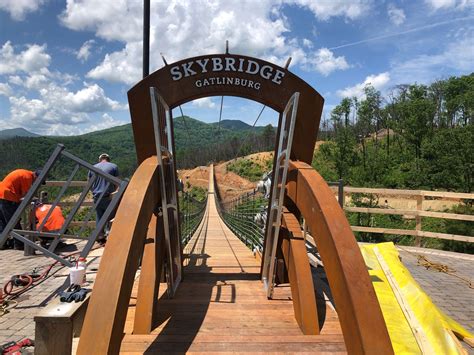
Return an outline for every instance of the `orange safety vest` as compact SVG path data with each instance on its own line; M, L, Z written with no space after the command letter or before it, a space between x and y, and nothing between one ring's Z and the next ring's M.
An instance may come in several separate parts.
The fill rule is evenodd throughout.
M6 200L14 202L19 203L21 199L25 196L32 185L35 179L35 173L31 171L23 169L17 169L8 174L0 183L0 199Z
M65 222L60 206L56 206L53 210L50 216L43 227L42 231L46 232L60 230ZM51 208L53 206L48 204L44 204L37 207L35 211L36 218L38 221L36 228L38 229Z

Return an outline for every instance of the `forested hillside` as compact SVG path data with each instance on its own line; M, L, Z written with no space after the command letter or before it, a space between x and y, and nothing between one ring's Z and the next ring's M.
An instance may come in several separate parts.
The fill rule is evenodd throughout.
M370 86L365 87L365 97L361 100L354 98L344 98L332 111L330 117L322 123L319 137L328 141L315 152L313 166L328 180L345 179L345 184L356 186L420 189L440 189L472 193L474 181L474 74L437 81L428 86L415 84L395 87L389 95L385 96Z
M43 165L58 143L63 143L68 151L89 162L96 162L99 154L107 152L118 165L122 176L130 178L136 167L136 157L131 124L121 126L72 137L17 137L0 140L0 155L2 159L0 166L0 179L13 169L20 167L30 169L35 169ZM239 121L222 121L220 127L216 124L207 124L186 116L174 118L174 128L178 168L191 167L208 164L211 160L226 160L257 151L272 149L275 137L275 130L272 126L251 128L251 126ZM52 179L64 179L71 166L65 165L53 171Z

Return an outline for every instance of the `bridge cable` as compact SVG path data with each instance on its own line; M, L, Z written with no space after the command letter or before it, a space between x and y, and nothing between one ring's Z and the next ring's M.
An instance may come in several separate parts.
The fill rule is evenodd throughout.
M252 134L252 139L255 138L255 127L263 112L266 107L264 104L258 115L252 126L251 130ZM236 154L233 160L237 159L238 156L241 148L244 143L245 139L242 139L242 140L237 151L236 150Z
M220 127L222 116L223 104L224 96L221 96L220 110L219 117L217 134L216 149L216 162L218 159L219 150L220 134Z
M181 115L183 123L184 126L188 136L188 139L192 139L191 138L190 132L185 119L181 105L179 105L179 108Z

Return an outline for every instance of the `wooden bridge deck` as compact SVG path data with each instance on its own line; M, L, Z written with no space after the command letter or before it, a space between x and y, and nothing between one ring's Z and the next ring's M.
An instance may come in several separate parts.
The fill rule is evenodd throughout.
M167 299L164 294L165 284L160 290L158 325L150 335L131 335L133 324L135 298L132 294L121 352L130 354L163 352L168 353L251 352L256 353L283 352L287 353L320 352L345 352L345 346L337 315L322 299L318 299L318 310L322 327L320 335L303 335L294 317L289 285L276 288L275 299L267 300L259 274L260 266L250 250L232 233L219 217L212 192L212 178L206 214L196 233L184 250L184 280L180 286L174 299Z

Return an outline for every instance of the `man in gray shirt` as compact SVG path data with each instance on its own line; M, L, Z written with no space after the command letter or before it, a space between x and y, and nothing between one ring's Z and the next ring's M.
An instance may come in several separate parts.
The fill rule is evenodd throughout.
M93 198L96 210L96 222L99 222L105 212L111 201L111 194L117 189L113 184L109 184L105 179L98 175L92 185L91 190L93 194ZM119 173L118 168L116 164L110 162L110 155L104 153L99 156L99 162L93 166L113 176L118 177ZM99 236L98 241L102 243L105 242L105 238L102 232ZM92 174L90 171L89 174L88 179L92 178ZM112 214L109 219L109 220L114 216ZM103 196L100 200L100 198L103 192Z

